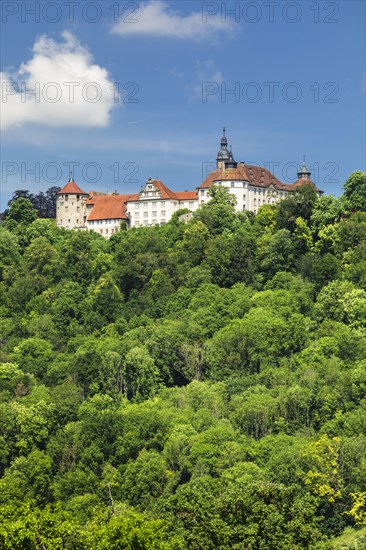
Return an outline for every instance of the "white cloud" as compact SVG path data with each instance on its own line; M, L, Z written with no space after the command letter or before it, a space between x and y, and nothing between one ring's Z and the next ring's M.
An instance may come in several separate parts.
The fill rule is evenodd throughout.
M169 71L171 75L172 75L178 79L180 80L184 78L185 75L184 72L180 71L175 67L174 67Z
M63 41L57 42L45 35L38 38L33 47L33 57L21 65L15 73L1 73L1 125L3 129L34 123L56 127L103 127L108 125L111 111L119 102L118 94L113 88L113 83L107 70L93 62L93 57L86 47L80 44L74 35L65 31L62 35ZM29 90L36 90L35 94L24 93Z
M125 16L112 27L112 32L117 34L126 35L143 35L155 37L163 37L196 40L214 39L219 36L221 39L223 33L231 33L235 27L234 21L229 18L222 22L220 14L203 16L202 12L193 12L189 15L183 16L169 8L168 4L160 0L156 0L143 4L139 5L135 13Z
M195 97L201 100L210 99L221 97L218 92L220 84L224 82L224 77L221 71L217 69L213 60L207 60L203 62L196 61L196 76L198 83L193 88L193 93Z

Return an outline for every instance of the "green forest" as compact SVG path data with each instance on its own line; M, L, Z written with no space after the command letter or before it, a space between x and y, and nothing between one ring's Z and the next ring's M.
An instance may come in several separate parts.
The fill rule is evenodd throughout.
M210 201L202 206L188 223L181 223L178 211L167 225L118 231L109 241L93 232L58 229L54 219L39 218L32 202L23 195L11 202L0 227L1 358L0 378L0 548L7 550L282 550L366 549L366 172L351 173L340 197L317 195L311 185L306 184L277 205L263 205L257 214L235 211L234 198L225 187L212 187Z

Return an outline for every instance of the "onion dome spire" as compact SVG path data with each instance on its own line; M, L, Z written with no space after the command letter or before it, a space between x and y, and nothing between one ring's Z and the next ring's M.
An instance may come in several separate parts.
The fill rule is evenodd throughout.
M305 158L305 154L303 158L303 163L301 169L298 173L298 178L301 179L306 179L310 180L311 173L308 168L306 164Z

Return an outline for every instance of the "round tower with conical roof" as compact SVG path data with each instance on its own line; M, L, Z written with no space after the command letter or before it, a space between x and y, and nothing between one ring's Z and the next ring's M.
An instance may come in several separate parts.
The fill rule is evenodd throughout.
M57 226L66 228L67 229L78 229L85 228L86 208L86 204L89 194L84 191L77 185L72 176L70 178L66 185L58 192L56 203L56 218Z

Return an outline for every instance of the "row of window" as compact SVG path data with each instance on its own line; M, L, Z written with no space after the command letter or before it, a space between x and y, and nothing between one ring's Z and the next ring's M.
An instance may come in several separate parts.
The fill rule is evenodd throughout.
M109 234L109 229L107 228L106 227L103 231L102 227L99 231L99 232L102 236L104 234L106 235L113 234L119 230L115 228L111 228Z
M118 219L106 219L108 220L102 219L104 220L93 220L88 222L88 224L92 225L109 224L116 224L120 222L120 220Z
M165 217L166 215L166 211L164 210L160 211L161 217ZM135 212L135 219L139 219L140 215L140 213L139 212ZM144 212L143 215L144 218L148 218L149 214L149 212ZM157 211L152 211L152 216L155 217L157 216Z
M77 206L76 209L77 212L80 212L80 206ZM66 212L68 211L68 205L67 205L64 207ZM59 204L57 207L58 211L60 207L60 206ZM64 203L61 203L61 207L64 206ZM73 203L70 204L73 205Z
M152 204L152 208L157 207L158 203L155 201L154 201L151 203L147 201L142 203L139 202L134 205L136 209L142 208L141 207L143 203L144 210L145 208L147 209L149 204ZM159 201L160 207L165 207L165 201Z
M65 195L60 195L59 198L61 199L65 199L63 200L68 201L69 196L67 194ZM79 201L80 199L80 195L76 195L76 200Z

